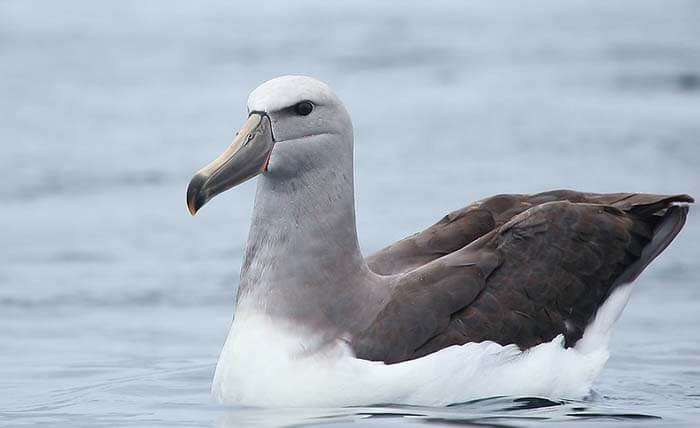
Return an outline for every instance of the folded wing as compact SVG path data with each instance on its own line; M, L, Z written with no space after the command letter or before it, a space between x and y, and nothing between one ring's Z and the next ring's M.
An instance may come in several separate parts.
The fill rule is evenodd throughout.
M679 202L693 202L688 195L671 196L636 194L597 195L565 191L556 191L535 195L500 195L471 205L448 216L424 231L379 252L367 259L376 273L397 274L391 299L368 329L353 336L351 344L358 358L394 363L420 357L452 345L490 340L502 344L515 344L524 349L551 340L561 333L569 346L573 346L581 337L586 326L615 287L631 281L672 241L684 223L688 207L674 206Z

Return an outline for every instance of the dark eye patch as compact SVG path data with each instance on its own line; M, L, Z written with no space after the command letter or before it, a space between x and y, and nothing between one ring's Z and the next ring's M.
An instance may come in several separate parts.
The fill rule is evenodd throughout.
M314 106L311 102L307 101L300 101L302 102L297 103L293 108L296 114L303 116L306 116L310 114L313 110Z

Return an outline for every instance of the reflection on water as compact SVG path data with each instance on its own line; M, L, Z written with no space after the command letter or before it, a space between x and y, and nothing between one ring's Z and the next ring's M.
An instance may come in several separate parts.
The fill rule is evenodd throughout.
M13 0L0 2L0 198L3 202L0 244L0 424L12 426L186 426L423 425L512 426L631 423L691 425L700 420L699 270L700 224L692 211L684 232L640 279L629 306L618 325L610 360L588 401L559 401L522 397L491 398L444 408L385 406L342 409L262 409L223 407L210 402L209 391L214 365L231 319L234 295L255 185L247 184L212 201L194 220L186 213L184 190L193 172L223 150L244 118L247 93L262 81L286 73L310 74L330 83L345 102L355 123L358 226L363 249L367 253L412 233L473 200L501 192L536 192L559 187L593 191L640 191L700 195L700 25L700 8L694 0L653 1L543 0L534 5L517 2L360 2L342 3L270 1L237 5L213 0L195 3L163 1L47 2Z
M216 420L219 427L254 426L262 424L268 426L301 426L308 425L321 426L328 425L339 426L354 424L361 420L365 426L385 426L394 424L422 426L429 425L484 427L512 427L528 425L540 421L563 423L574 423L580 419L593 420L599 423L608 422L661 419L656 416L644 414L624 413L603 408L595 409L596 404L588 402L561 401L556 402L536 397L523 397L517 398L497 397L459 404L444 408L431 408L408 406L380 406L337 409L284 409L266 410L237 408L228 410L225 415Z

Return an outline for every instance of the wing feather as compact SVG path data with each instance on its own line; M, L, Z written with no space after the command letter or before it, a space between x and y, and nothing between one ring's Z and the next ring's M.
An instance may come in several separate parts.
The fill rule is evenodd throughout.
M381 272L399 271L390 300L368 329L354 335L351 345L359 358L393 363L420 357L452 345L489 340L503 345L515 344L524 349L549 341L560 334L564 335L567 347L575 344L598 309L622 279L635 277L663 248L646 252L655 235L657 226L666 219L676 224L663 228L669 235L660 240L664 248L680 230L688 208L671 207L677 202L693 202L687 195L672 196L629 194L598 195L566 191L557 191L534 195L500 195L474 204L450 214L431 227L380 252L371 259L375 268Z

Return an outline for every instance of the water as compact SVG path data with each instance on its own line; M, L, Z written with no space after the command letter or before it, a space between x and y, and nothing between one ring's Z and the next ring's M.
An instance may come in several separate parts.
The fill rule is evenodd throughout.
M263 80L287 73L311 74L329 82L345 102L355 122L358 225L362 247L368 253L421 228L470 201L499 192L531 192L564 187L594 191L637 191L700 194L700 3L693 1L591 1L382 3L266 2L40 2L0 1L0 200L0 423L9 426L282 426L362 424L372 426L443 424L501 426L570 425L693 426L700 423L700 267L700 220L693 211L682 234L641 278L613 339L611 359L595 386L596 396L583 402L554 402L524 397L497 398L445 408L258 409L222 407L210 401L208 392L215 362L227 331L252 202L252 182L216 198L193 219L186 212L184 190L193 172L220 153L244 119L246 94Z

